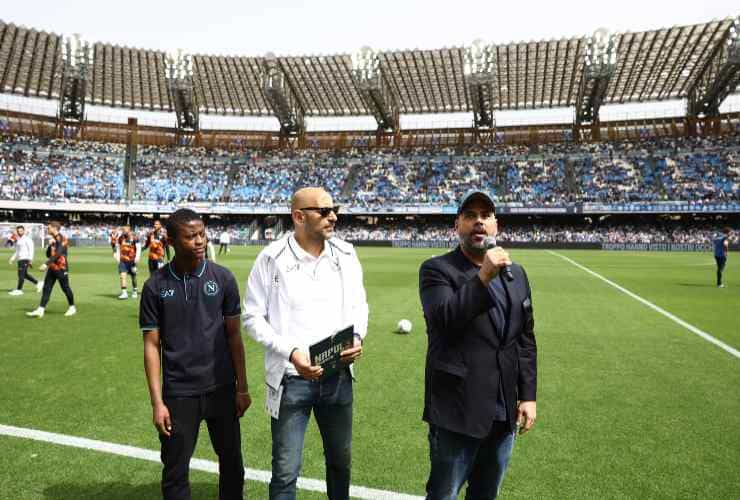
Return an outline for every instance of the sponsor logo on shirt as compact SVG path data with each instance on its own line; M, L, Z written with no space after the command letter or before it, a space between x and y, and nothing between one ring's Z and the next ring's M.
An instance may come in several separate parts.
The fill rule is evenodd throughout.
M165 298L174 297L175 291L174 289L161 289L160 292L160 296L161 298Z

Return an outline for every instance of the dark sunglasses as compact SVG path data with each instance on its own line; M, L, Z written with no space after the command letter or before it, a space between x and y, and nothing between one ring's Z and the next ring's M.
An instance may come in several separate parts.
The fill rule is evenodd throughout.
M336 215L338 215L340 208L339 206L334 206L332 207L305 207L298 209L301 210L315 211L320 214L323 219L329 216L329 214L333 212Z

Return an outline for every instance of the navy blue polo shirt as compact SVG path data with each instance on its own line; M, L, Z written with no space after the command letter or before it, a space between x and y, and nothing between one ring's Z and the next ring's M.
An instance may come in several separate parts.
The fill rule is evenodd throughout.
M159 330L163 368L163 394L167 397L194 396L210 392L222 386L235 383L235 374L227 338L224 319L241 315L239 291L236 280L229 270L205 259L191 274L178 275L171 263L156 271L144 285L140 305L139 323L143 332Z
M713 241L714 252L714 256L720 258L725 257L726 255L724 243L728 238L725 234L717 235Z

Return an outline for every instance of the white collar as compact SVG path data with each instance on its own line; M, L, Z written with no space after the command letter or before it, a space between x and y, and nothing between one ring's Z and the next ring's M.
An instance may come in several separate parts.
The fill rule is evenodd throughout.
M333 256L333 251L327 241L324 241L324 245L321 253L316 257L310 254L302 248L295 238L295 234L293 232L288 239L288 245L297 261L311 261L315 262L323 258Z

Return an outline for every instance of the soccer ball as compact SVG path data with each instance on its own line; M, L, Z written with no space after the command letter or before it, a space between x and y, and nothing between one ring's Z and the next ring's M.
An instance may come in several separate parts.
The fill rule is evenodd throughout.
M398 322L397 327L397 331L400 333L406 334L410 333L412 329L412 322L406 319L402 319Z

